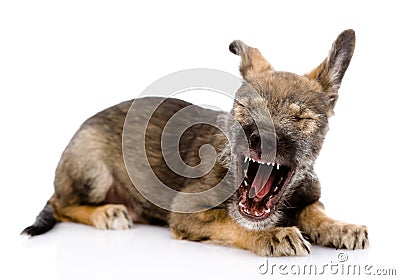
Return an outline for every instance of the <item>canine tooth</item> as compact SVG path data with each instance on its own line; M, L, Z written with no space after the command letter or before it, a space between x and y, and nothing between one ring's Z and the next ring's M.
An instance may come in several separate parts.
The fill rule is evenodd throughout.
M246 180L244 180L244 184L247 188L248 184Z
M268 213L270 213L270 208L267 208L265 212Z
M279 166L280 166L278 162L277 164L277 170L279 170Z
M275 163L273 161L272 166L275 166Z
M254 187L251 187L249 191L249 198L254 198L256 195L256 191Z
M273 192L277 192L278 188L277 186L276 186Z

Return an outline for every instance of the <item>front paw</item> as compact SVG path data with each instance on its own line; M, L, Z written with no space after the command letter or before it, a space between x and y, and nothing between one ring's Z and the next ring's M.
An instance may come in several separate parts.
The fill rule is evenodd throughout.
M324 225L321 225L319 229L311 233L311 240L316 244L329 247L333 247L337 249L362 249L366 248L369 244L367 227L357 225L338 222L328 223Z
M253 251L257 254L264 256L290 256L309 255L311 246L309 242L304 239L299 229L295 227L286 227L284 228L278 228L272 229L265 233L265 232L258 238Z

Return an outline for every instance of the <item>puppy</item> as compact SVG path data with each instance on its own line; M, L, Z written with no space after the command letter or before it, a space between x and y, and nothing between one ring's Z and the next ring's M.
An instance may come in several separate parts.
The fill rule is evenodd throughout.
M175 98L146 97L124 102L103 111L88 119L75 134L63 153L56 170L54 193L32 225L22 232L32 236L45 233L59 222L77 222L93 226L99 229L129 229L136 223L167 225L176 239L211 242L243 248L264 256L307 255L310 251L310 242L323 246L351 249L364 249L368 244L367 227L335 221L326 215L320 202L320 185L313 166L321 148L338 95L338 91L353 54L355 43L354 30L345 30L334 42L328 56L318 67L304 75L275 71L258 50L238 41L232 42L229 47L231 52L241 57L240 72L244 80L236 94L232 110L228 113L209 110ZM186 176L184 170L191 170L197 167L201 170L192 176ZM172 164L181 160L184 166L179 173ZM215 153L203 148L211 144ZM196 123L186 129L180 130L192 123ZM169 125L174 118L174 126ZM217 123L220 127L209 124ZM207 121L199 122L199 118Z

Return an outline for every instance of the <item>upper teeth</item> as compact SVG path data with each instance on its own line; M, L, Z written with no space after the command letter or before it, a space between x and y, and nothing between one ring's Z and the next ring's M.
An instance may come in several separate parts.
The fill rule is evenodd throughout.
M280 166L279 163L271 162L263 162L255 160L249 157L245 156L244 161L244 163L252 161L250 162L252 162L260 164L265 164L269 166L271 166L269 165L275 166L275 164L277 165L277 169L279 169Z

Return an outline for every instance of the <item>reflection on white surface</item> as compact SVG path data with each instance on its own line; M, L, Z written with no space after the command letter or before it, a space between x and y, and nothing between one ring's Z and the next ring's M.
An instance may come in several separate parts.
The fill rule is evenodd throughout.
M366 265L372 265L372 272L376 268L395 268L400 272L389 255L385 255L374 249L374 244L370 249L353 251L347 250L338 250L313 246L311 254L305 257L295 257L267 258L258 256L248 251L216 245L171 239L168 228L142 225L135 225L135 229L123 231L107 231L99 230L83 225L70 223L58 224L52 231L44 235L28 239L22 242L14 248L14 253L11 258L15 258L13 264L14 268L8 267L0 273L12 272L18 279L29 277L33 279L163 279L169 279L173 277L177 279L204 279L208 277L232 277L232 279L267 279L272 276L284 279L291 279L298 269L308 269L300 275L296 275L296 279L310 279L308 270L311 265L326 278L341 275L341 265L356 265L362 268ZM345 262L341 262L344 254L346 258ZM16 263L24 264L17 268ZM377 241L372 238L371 243Z

